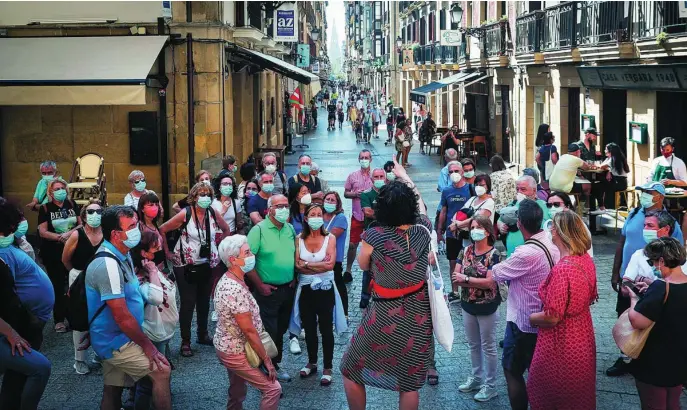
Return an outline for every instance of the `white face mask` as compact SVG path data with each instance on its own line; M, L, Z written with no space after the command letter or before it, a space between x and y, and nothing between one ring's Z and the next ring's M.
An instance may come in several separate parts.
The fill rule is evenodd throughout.
M475 187L475 193L477 196L481 196L485 194L486 194L487 191L486 188L480 185L479 185Z
M516 196L517 203L518 202L524 201L523 200L528 198L524 193L518 192Z
M276 170L276 165L270 164L265 166L265 171L270 174L274 174Z
M310 205L312 201L312 198L310 194L306 194L301 198L300 203L303 205Z
M450 178L453 183L457 183L462 179L462 175L460 175L460 173L455 172L457 173L454 173L450 174Z

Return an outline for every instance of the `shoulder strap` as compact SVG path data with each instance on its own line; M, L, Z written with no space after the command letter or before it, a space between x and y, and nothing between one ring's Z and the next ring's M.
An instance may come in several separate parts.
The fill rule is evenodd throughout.
M93 258L94 260L97 258L104 257L114 259L118 264L119 266L120 262L115 256L110 253L105 251L101 251L101 252L96 253ZM105 301L98 309L95 313L93 317L89 320L88 327L90 328L91 325L94 321L103 311L107 305ZM126 275L123 275L125 279L125 283L127 281L126 279ZM85 273L87 271L84 271L84 275Z
M286 185L284 174L283 172L277 171L277 173L279 176L283 186L287 186Z
M552 257L549 251L542 243L535 239L530 238L524 243L527 244L532 244L540 248L545 254L549 263L551 269L555 265Z

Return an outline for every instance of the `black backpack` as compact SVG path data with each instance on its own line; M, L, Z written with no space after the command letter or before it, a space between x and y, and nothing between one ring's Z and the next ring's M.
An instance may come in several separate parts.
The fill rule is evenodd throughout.
M102 304L90 320L88 318L88 308L86 292L86 270L82 270L69 288L67 294L67 302L66 317L69 323L71 329L84 332L89 330L91 324L104 309L107 303ZM102 251L95 254L91 262L97 258L104 257L115 259L119 265L119 260L112 254L106 251Z

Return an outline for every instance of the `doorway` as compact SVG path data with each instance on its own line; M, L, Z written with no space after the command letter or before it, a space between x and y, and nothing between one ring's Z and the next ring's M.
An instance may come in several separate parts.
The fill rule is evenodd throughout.
M656 144L655 143L656 151L654 156L660 156L660 140L666 137L671 137L675 138L676 142L674 149L674 154L679 158L683 158L687 157L687 144L682 136L687 135L687 121L684 115L675 115L675 113L687 113L687 93L673 92L656 92L657 105L657 112L656 119L657 123Z
M627 103L627 94L625 90L603 89L603 105L601 137L600 141L602 141L604 146L609 143L613 142L619 145L622 152L627 156L627 117L626 113ZM600 151L603 151L603 147L600 147Z
M574 88L568 88L568 126L567 145L580 139L581 134L580 105L580 90L579 86Z
M467 127L468 131L478 130L484 132L488 132L489 128L488 95L486 95L467 93L466 96L467 103L466 110Z
M502 153L502 157L505 161L510 162L510 123L509 125L510 120L509 85L501 85L501 100L502 112L501 125L502 145L501 149Z

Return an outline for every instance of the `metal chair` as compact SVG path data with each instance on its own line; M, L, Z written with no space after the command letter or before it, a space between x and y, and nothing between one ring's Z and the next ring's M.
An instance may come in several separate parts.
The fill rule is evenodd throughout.
M104 173L104 158L100 155L96 153L88 153L77 158L74 162L69 181L68 186L71 193L71 197L78 205L86 205L91 199L98 199L103 207L107 205L106 176Z

